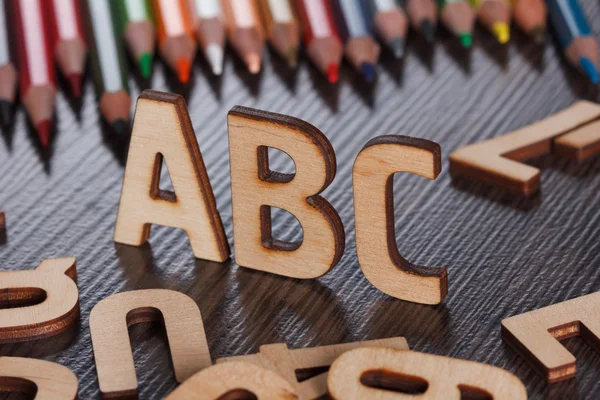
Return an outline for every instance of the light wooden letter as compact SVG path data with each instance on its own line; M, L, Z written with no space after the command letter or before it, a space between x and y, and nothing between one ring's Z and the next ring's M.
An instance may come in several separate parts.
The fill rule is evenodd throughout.
M235 106L229 113L228 118L235 253L236 263L242 266L289 277L309 279L323 275L338 262L343 252L345 242L343 226L338 214L330 204L318 194L330 184L335 176L336 166L335 154L329 141L318 129L303 121L292 117ZM273 238L271 230L271 206L286 210L295 216L302 226L304 237L301 243L285 242ZM282 174L269 170L268 151L269 147L285 152L293 159L296 167L296 174Z
M162 289L149 289L118 293L100 301L91 311L89 324L100 390L104 397L124 397L137 395L137 379L128 331L128 327L137 323L156 320L164 322L168 339L175 375L178 382L182 382L200 370L211 365L211 360L200 311L197 305L191 298L180 292Z
M572 378L576 372L576 358L557 341L580 335L596 350L600 352L600 291L599 292L580 297L502 320L502 336L504 340L529 362L531 366L549 382L556 382Z
M140 95L137 104L114 237L115 242L136 246L140 246L148 240L151 224L163 225L182 229L187 233L193 252L197 258L220 262L225 261L229 256L230 251L211 186L188 114L184 99L180 95L147 90ZM158 189L163 158L166 162L175 193Z
M35 270L28 270L0 272L0 303L3 307L0 311L0 343L18 342L44 338L58 334L67 330L79 318L79 304L78 289L75 282L76 276L75 258L44 259Z
M272 344L260 346L259 353L218 359L216 363L229 362L246 362L266 368L276 373L292 384L301 399L318 399L327 394L327 370L337 357L347 351L361 347L387 347L408 350L408 345L404 337L395 337L393 338L341 344L309 348L304 348L289 350L286 344ZM325 371L301 382L298 381L297 372L310 371L321 371Z
M285 400L294 400L299 399L291 385L277 374L269 370L252 364L241 362L231 362L210 367L194 375L173 391L165 400L201 400L234 399Z
M408 172L434 180L441 171L441 158L439 145L430 141L403 136L390 136L377 137L366 144L356 158L353 171L356 243L358 259L364 274L373 285L388 295L404 300L425 304L439 304L447 294L447 271L443 268L431 268L414 265L401 256L396 245L394 219L393 174L399 172Z
M530 159L551 153L574 160L582 160L595 154L600 150L600 121L590 122L600 117L600 105L585 101L580 101L570 107L541 121L501 136L463 147L450 155L450 173L454 176L463 176L505 189L521 195L528 196L538 191L540 183L540 171L536 168L522 163Z
M331 398L335 400L408 400L418 398L424 400L434 399L459 400L469 395L473 398L524 400L528 398L525 387L517 377L505 370L489 365L470 361L416 352L382 348L362 348L343 353L331 366L327 383ZM423 393L418 395L409 392L416 390Z
M14 357L3 357L0 357L0 392L16 392L25 394L31 396L35 395L35 399L40 400L73 400L77 398L78 386L78 380L74 373L68 368L56 363L42 360L28 358Z

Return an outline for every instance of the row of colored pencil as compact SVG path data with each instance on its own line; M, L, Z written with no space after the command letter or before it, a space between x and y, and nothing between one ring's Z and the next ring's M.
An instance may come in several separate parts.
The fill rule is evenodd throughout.
M307 55L330 82L337 82L342 55L369 81L374 80L380 49L373 35L377 35L398 59L403 56L407 32L410 24L428 42L433 42L438 19L467 47L471 47L474 22L476 18L503 44L509 40L511 18L536 41L544 41L547 12L568 59L594 82L598 82L598 51L596 42L577 0L547 0L548 8L543 0L436 0L410 0L24 0L0 0L0 119L5 126L10 122L18 77L20 83L20 97L44 147L49 143L56 87L54 60L70 86L73 96L80 97L87 52L90 54L91 71L99 97L99 110L118 135L128 134L130 101L127 79L128 72L125 51L127 47L142 77L148 78L151 74L155 48L182 83L188 82L198 44L215 75L221 74L226 39L252 73L260 72L263 47L266 40L292 67L296 66L301 33Z

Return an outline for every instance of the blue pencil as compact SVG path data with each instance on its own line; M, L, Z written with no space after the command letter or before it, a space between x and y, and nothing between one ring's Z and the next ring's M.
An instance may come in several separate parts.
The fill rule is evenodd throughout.
M576 67L595 84L599 83L598 63L599 61L597 41L593 35L583 12L577 0L548 0L549 18L555 32L569 62Z

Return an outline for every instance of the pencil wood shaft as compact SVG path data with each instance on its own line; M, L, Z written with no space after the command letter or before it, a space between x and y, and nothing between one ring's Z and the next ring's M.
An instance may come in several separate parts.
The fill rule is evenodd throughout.
M378 35L394 54L396 58L401 58L404 53L405 43L409 25L408 17L405 11L396 0L364 0L364 11L368 14L371 24Z
M225 28L222 9L219 0L195 0L194 2L196 17L196 37L205 57L211 66L212 70L215 75L220 75L222 72L224 55L225 35Z
M293 11L291 0L259 0L260 7L262 12L266 33L269 42L279 55L287 61L290 66L295 66L297 62L297 56L299 44L299 26Z
M260 12L256 0L223 0L223 6L228 40L239 56L246 64L250 72L255 74L259 72L261 67L262 52L264 47L264 31L260 17Z

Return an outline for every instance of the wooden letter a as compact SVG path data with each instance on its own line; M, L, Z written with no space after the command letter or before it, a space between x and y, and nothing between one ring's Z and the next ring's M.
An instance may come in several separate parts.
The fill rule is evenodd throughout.
M242 107L234 107L228 114L235 255L236 262L242 266L285 276L304 279L315 278L324 274L337 263L344 250L344 232L341 220L333 207L318 194L330 184L335 176L336 164L333 148L325 136L313 126L296 118ZM304 235L302 242L287 242L273 238L271 228L271 207L277 207L293 214L301 224ZM269 147L285 152L293 159L296 167L296 174L284 174L271 171L269 167L268 154Z
M178 95L147 90L140 95L137 104L114 238L115 242L137 246L146 242L149 236L151 223L183 229L188 235L194 255L198 258L220 262L225 261L229 255L229 247L209 180L183 98ZM163 157L167 164L175 193L159 190L159 180Z

